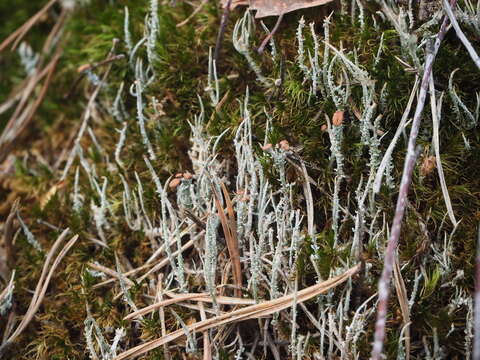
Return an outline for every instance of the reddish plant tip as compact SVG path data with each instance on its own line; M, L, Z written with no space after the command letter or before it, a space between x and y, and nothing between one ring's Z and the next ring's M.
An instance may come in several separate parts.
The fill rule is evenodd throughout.
M333 126L339 126L343 124L344 116L344 111L336 111L333 116L332 121Z
M181 180L180 178L175 178L171 180L169 184L170 189L175 189L180 184Z
M177 173L177 175L176 173L174 177L177 178L182 178L183 177L183 173Z
M267 151L271 149L272 148L272 144L270 143L269 143L265 145L260 148L264 151Z
M422 176L426 176L430 174L436 167L436 157L434 156L429 156L424 158L420 169L420 172Z
M288 141L287 140L283 140L279 142L279 145L281 149L285 151L289 151L290 150L290 146Z
M328 130L328 126L325 124L323 124L320 129L322 132L327 132Z
M77 68L77 72L80 73L86 71L86 70L91 68L91 64L84 64L82 65Z
M189 180L193 178L193 174L191 174L191 173L187 171L187 172L184 173L183 176L184 179Z

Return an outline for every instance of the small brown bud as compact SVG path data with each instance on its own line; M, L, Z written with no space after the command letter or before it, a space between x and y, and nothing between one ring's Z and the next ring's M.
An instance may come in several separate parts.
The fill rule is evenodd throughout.
M264 151L267 151L271 149L272 148L272 144L270 143L269 143L265 145L260 148Z
M184 179L189 180L193 178L193 174L191 174L191 173L187 171L187 172L184 173L183 176Z
M77 72L80 73L85 71L91 68L91 64L87 64L89 63L81 65L77 68Z
M335 126L339 126L343 124L344 116L344 111L336 111L333 116L332 120L332 124Z
M171 180L169 184L170 189L172 189L172 190L176 188L180 184L181 180L180 178L175 178Z
M177 173L176 175L175 173L175 178L182 178L183 176L183 174L181 173Z
M320 129L322 132L327 132L328 130L328 126L325 124L323 124Z
M422 176L426 176L430 174L436 167L436 157L434 156L429 156L424 158L420 169L420 172Z
M288 141L287 140L283 140L279 142L279 145L281 149L285 151L289 151L290 150L290 146Z

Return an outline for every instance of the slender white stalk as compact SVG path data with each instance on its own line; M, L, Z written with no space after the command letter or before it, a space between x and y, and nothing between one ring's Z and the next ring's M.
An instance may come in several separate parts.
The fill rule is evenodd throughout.
M126 45L128 55L131 55L133 47L133 45L130 31L129 26L129 10L127 6L125 6L124 11L125 12L124 19L124 35L125 47Z
M467 50L470 56L474 62L476 66L480 69L480 58L470 42L466 37L459 25L454 14L450 5L447 0L443 0L443 6L446 13L450 21L456 32L457 36L461 41Z
M373 186L374 193L379 193L382 182L382 179L388 167L388 165L391 161L392 154L397 142L405 128L406 124L416 93L419 83L419 78L417 77L412 90L406 107L401 120L393 138L388 147L378 168Z
M19 212L17 212L17 218L19 221L21 227L26 237L28 243L33 246L36 250L41 251L43 251L41 246L33 234L29 229L27 225L26 225L21 217Z
M125 143L126 137L127 126L127 122L123 122L123 128L120 130L116 129L116 131L120 133L120 136L117 144L115 150L115 160L119 167L123 169L124 169L124 164L121 159L120 156L123 147Z
M433 124L433 136L432 140L435 153L437 168L443 195L447 209L448 214L453 225L456 227L457 221L454 214L452 205L446 182L443 170L443 168L440 156L440 144L439 129L441 109L443 96L440 97L438 111L437 108L437 104L435 94L435 90L433 78L433 74L432 74L429 85L430 91L430 95L431 101L430 101Z
M143 143L147 149L149 156L150 160L155 160L156 158L152 145L148 137L146 129L146 123L144 113L143 114L144 109L143 98L144 84L145 80L144 77L142 61L138 60L136 64L136 80L132 85L130 91L132 95L136 97L137 113L137 118Z

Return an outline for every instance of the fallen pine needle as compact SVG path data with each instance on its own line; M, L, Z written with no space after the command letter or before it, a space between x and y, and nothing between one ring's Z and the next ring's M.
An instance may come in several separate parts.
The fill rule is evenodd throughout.
M202 0L202 1L192 13L184 20L176 25L177 28L181 27L185 25L199 12L208 1L209 0Z
M68 234L69 230L67 227L57 239L50 250L46 258L40 278L37 283L37 285L28 309L15 331L0 347L0 357L5 350L21 333L27 326L33 318L35 314L38 310L45 296L50 281L58 265L66 254L78 239L78 235L76 235L70 239L68 243L61 249L55 259L54 258L55 254Z
M233 267L233 275L236 288L235 293L236 297L241 295L242 277L239 248L237 236L237 230L234 212L232 203L225 186L222 182L221 185L222 190L227 206L227 215L226 215L219 199L219 195L212 184L212 191L215 203L225 236L228 250Z
M198 293L176 294L169 292L164 293L172 299L170 299L161 301L141 309L126 316L123 320L129 320L154 311L160 308L170 305L185 301L190 300L201 302L207 302L212 303L213 299L209 293ZM215 300L218 304L233 305L251 305L255 304L255 300L224 296L216 296Z
M402 277L399 263L398 254L396 254L394 266L393 270L394 278L394 283L397 294L398 299L403 320L403 323L405 331L404 341L405 343L405 359L408 360L410 359L411 344L410 333L410 326L411 320L410 315L410 311L408 303L407 293L404 281Z
M212 328L231 323L260 317L269 315L291 307L294 301L298 303L304 302L341 284L358 272L360 268L359 263L342 274L330 279L297 292L296 294L290 294L276 299L253 305L191 324L187 326L188 332L202 332ZM185 335L184 329L179 329L165 336L145 343L137 346L120 354L113 359L118 360L128 359L142 355L154 349L177 339Z

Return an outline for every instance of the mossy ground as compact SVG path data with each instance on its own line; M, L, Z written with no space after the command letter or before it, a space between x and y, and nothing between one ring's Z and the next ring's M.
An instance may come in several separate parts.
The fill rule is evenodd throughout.
M128 310L109 288L93 289L95 281L86 270L86 263L94 261L115 269L115 253L127 258L133 267L140 266L150 255L150 250L138 234L133 234L126 226L117 228L109 239L109 249L98 248L88 239L95 237L88 208L77 214L71 209L72 171L64 186L42 207L40 201L59 178L60 170L51 166L64 148L71 146L70 136L79 126L81 114L87 100L84 94L91 84L84 79L72 90L71 85L78 78L77 67L103 60L111 47L113 38L123 39L124 5L130 8L130 30L136 43L143 32L143 20L148 10L148 1L96 1L77 9L68 21L62 41L63 53L47 96L14 153L15 166L1 176L1 216L5 219L15 198L21 198L21 215L45 250L60 233L47 227L45 221L61 229L68 227L81 238L62 263L35 318L5 356L10 359L85 359L84 321L87 317L86 304L101 327L120 327ZM322 127L336 109L332 102L310 97L295 61L297 47L295 33L299 18L305 16L307 24L314 20L320 34L325 10L310 9L286 15L275 37L281 60L276 63L256 55L267 78L283 78L281 87L267 91L260 85L243 57L234 50L231 40L233 25L242 12L233 10L222 47L218 68L221 91L227 99L218 111L207 107L208 131L215 136L230 128L221 143L220 154L225 160L232 156L231 149L223 145L231 141L242 119L237 100L243 99L248 86L254 133L260 140L264 136L266 119L264 108L271 115L273 128L270 141L274 144L285 138L293 145L302 147L301 156L309 166L309 175L318 183L313 189L316 223L323 225L317 237L323 240L319 264L323 275L345 255L345 250L333 248L331 229L331 199L324 194L333 192L334 169L330 156L330 139ZM161 128L149 123L158 154L158 172L163 181L176 172L192 170L188 155L190 127L188 123L199 110L198 94L204 98L207 84L208 50L215 45L221 10L211 1L182 28L175 25L191 14L193 7L183 2L161 4L159 12L161 27L157 47L156 78L146 96L155 96L162 103ZM462 358L464 353L466 308L449 313L448 305L454 289L440 287L452 278L440 279L438 264L431 259L431 242L443 247L443 231L452 231L449 221L444 222L446 209L436 171L422 177L417 165L409 198L410 202L402 232L399 254L409 294L412 290L415 271L423 267L428 277L421 285L419 296L412 311L412 356L424 358L422 337L431 338L434 327L447 358ZM452 239L452 268L466 273L457 286L472 293L475 259L475 242L480 215L480 132L478 128L462 129L453 110L450 98L445 95L440 131L441 157L455 214L461 221ZM347 16L343 17L336 12L331 19L331 43L350 49L355 45L363 67L368 71L379 89L385 84L387 96L381 110L384 115L380 127L387 133L382 142L383 149L388 144L400 120L415 79L394 57L402 55L397 34L384 22L377 31L368 17L364 28ZM480 75L454 34L449 33L438 55L434 69L437 90L447 91L450 72L461 66L455 77L456 90L468 106L473 109ZM14 313L25 314L45 257L30 246L21 233L15 244L17 279L14 297ZM347 178L341 195L345 205L349 191L353 194L367 167L368 159L359 142L353 109L346 109L346 129L343 148ZM42 2L0 0L1 40L38 10ZM5 101L24 75L15 53L4 52L0 57L0 102ZM376 292L383 261L366 245L364 257L374 266L352 297L357 305ZM127 135L135 140L123 151L125 168L137 171L141 178L148 178L140 134L133 130ZM113 154L120 125L106 111L95 125L95 132L107 154ZM125 58L114 62L103 97L112 98L121 82L132 83L135 74ZM389 358L395 358L401 321L398 303L394 295L391 300L386 349ZM141 330L129 329L127 344L158 337L161 327L158 319L145 321ZM56 8L27 35L26 39L37 51L53 24ZM431 154L432 129L430 111L427 105L419 141L424 148L423 158ZM393 215L397 191L383 187L378 202L390 224ZM108 178L112 197L121 201L122 182L104 167L98 167L98 176ZM311 285L314 278L311 266L301 257L298 262L302 285ZM405 153L405 137L394 155L394 178L399 180ZM153 185L144 189L147 209L155 209L158 205ZM370 348L373 327L371 322L361 341L365 359ZM373 65L382 31L386 36L380 64ZM352 220L348 220L340 226L340 238L351 237ZM86 186L82 188L86 205L99 197ZM127 116L135 117L134 97L126 96ZM131 293L139 307L143 302L140 283ZM258 46L265 35L258 25L254 42ZM144 359L162 359L161 351L153 351ZM275 174L266 158L265 169L275 183ZM0 116L0 128L4 127L11 111ZM360 94L353 90L352 103L360 103ZM311 251L307 240L302 251L306 258ZM465 147L461 132L469 139L471 149ZM300 190L295 195L299 204L305 202ZM275 19L267 19L266 23L271 29ZM186 319L192 314L179 309ZM313 41L306 35L306 47ZM49 165L42 165L40 154ZM449 334L453 323L456 330ZM102 156L92 152L92 158ZM6 322L1 318L0 329ZM126 51L122 42L120 52ZM311 347L319 346L312 340Z

